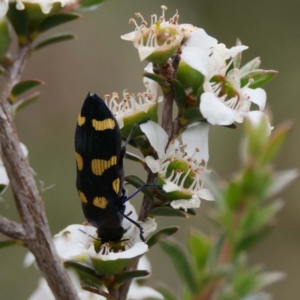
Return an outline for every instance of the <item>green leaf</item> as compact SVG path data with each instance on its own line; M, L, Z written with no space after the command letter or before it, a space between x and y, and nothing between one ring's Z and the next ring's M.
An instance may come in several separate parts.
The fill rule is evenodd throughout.
M15 114L38 100L40 96L40 92L36 92L29 95L29 96L21 100L16 102L13 106L13 110L14 114Z
M8 23L6 18L2 18L4 19L0 19L0 58L0 62L2 62L5 57L6 56L9 49L10 44L11 40L10 34L9 32Z
M115 300L115 297L112 296L106 292L102 290L100 286L99 285L88 281L89 280L85 280L81 282L81 288L95 294L97 294L104 297L105 299L110 300Z
M266 163L272 160L279 150L288 135L293 129L295 124L291 121L286 121L280 125L276 127L276 128L272 133L267 142L263 150L263 153L261 153L261 161L262 163Z
M163 295L164 299L165 300L178 300L178 298L167 289L162 287L159 287L157 290Z
M190 209L187 209L187 213L190 215L194 216L198 216L197 215L196 209L192 208L188 208Z
M189 239L188 241L190 253L192 258L195 263L195 270L198 270L199 272L203 271L207 261L211 245L211 239L204 235L204 234L197 232L193 232L189 235Z
M86 12L88 12L94 10L100 6L105 0L79 0L80 5L78 9L75 10L79 12L81 13Z
M44 20L43 21L39 26L37 29L37 32L40 33L44 32L52 28L70 21L75 20L82 17L80 16L82 15L75 13L60 13L52 15L51 15Z
M149 271L145 270L134 270L136 271L132 271L121 274L116 280L115 283L117 284L121 284L127 280L148 276L150 273Z
M144 72L143 76L148 78L158 83L160 86L165 87L169 87L170 85L167 81L167 79L163 76L153 73Z
M0 249L3 248L4 248L16 245L23 246L25 247L25 243L19 240L9 240L5 241L0 241Z
M243 66L240 69L241 73L241 77L242 77L248 73L254 70L258 69L261 63L260 57L257 57L247 63Z
M142 166L146 167L146 164L144 160L139 157L140 156L133 154L135 153L128 152L126 151L125 157L126 159L140 163Z
M194 69L183 61L180 61L177 72L177 79L181 84L183 86L184 90L191 90L191 95L195 97L200 86L202 86L205 78L203 74L202 74L198 71Z
M31 52L33 52L50 45L63 41L72 40L77 38L78 37L71 33L57 33L59 34L55 34L37 43L33 48Z
M186 253L176 244L169 241L164 241L160 243L160 245L163 250L171 260L178 273L178 274L181 278L187 285L189 289L194 293L192 294L196 294L198 289L197 285L190 262L188 261Z
M181 118L179 118L180 123L182 126L186 126L193 123L197 122L201 122L205 121L205 119L201 113L199 107L197 106L193 106L191 107L187 107L189 108L185 109L183 114Z
M138 188L146 183L138 177L134 175L130 175L125 177L125 181L129 183L135 187ZM148 187L146 187L140 192L144 193L152 202L154 199L154 197L151 191Z
M244 232L243 235L239 241L234 245L234 249L233 250L234 254L232 255L236 255L241 252L247 250L252 246L263 238L268 234L269 234L272 228L271 226L266 226L262 228L262 229L251 232Z
M278 72L279 71L271 70L254 70L244 75L241 79L241 87L242 87L248 84L250 79L253 82L249 84L249 88L250 88L254 89L262 86L269 82L270 80L274 78L274 77Z
M13 103L14 103L17 97L31 89L37 86L45 84L44 83L44 82L39 80L33 79L31 80L21 81L14 86L11 93L9 97L10 102Z
M181 210L174 209L170 207L167 207L163 206L161 207L157 207L151 210L150 214L154 215L155 216L159 216L176 217L180 217L189 218L188 214Z
M167 238L170 236L174 235L179 229L178 225L173 227L168 227L160 230L153 234L147 241L148 246L149 248L153 246L162 240Z
M7 187L8 186L4 184L0 184L0 194L2 194L5 190Z
M172 86L175 94L175 101L178 107L179 108L183 108L186 104L186 93L183 87L179 81L174 79L174 80L171 81Z
M84 275L82 276L83 273L89 275L89 277L92 277L98 280L102 280L103 276L99 275L99 273L88 265L80 261L76 260L68 260L64 262L65 267L68 268L72 268L79 272L81 278L84 277L82 278L86 277Z
M27 39L28 29L28 18L25 10L18 10L15 3L10 3L8 13L7 11L7 16L12 24L15 31L18 37L19 43L21 45L26 45L28 41Z

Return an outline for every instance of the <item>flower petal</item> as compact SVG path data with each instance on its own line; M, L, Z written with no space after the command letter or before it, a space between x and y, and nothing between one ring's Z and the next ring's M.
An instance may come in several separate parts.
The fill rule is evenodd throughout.
M160 168L160 162L159 160L155 160L152 156L147 156L145 159L145 161L149 168L151 169L152 173L156 173L159 172Z
M259 126L259 125L263 119L265 120L266 124L266 136L270 135L273 128L270 124L269 119L267 115L260 111L251 111L247 113L239 113L242 115L250 121L253 126Z
M238 46L234 46L228 50L230 50L230 56L233 58L239 53L249 48L249 47L244 45L240 45Z
M213 195L209 189L207 188L202 188L201 190L197 192L198 197L204 200L211 201L215 200L214 196Z
M200 200L197 196L193 195L193 197L189 200L176 200L172 201L170 205L175 209L182 209L185 211L186 211L191 208L199 208L200 206L201 201Z
M185 149L189 157L193 156L199 163L203 160L207 163L209 158L208 146L208 142L209 124L205 123L200 123L200 122L194 124L190 126L183 132L182 137L182 142L188 146ZM195 152L196 147L199 151L200 152Z
M236 112L226 106L220 99L211 93L209 93L205 92L201 97L200 108L201 112L203 115L207 120L207 121L213 125L228 125L233 124L236 118Z
M181 59L193 68L201 73L206 76L207 74L207 70L209 59L209 54L206 50L200 49L196 47L182 47L182 50Z
M165 154L165 149L167 145L168 140L168 136L164 129L156 123L152 121L148 121L147 123L143 124L140 125L141 130L144 132L148 139L151 145L157 152L159 158L162 158Z
M189 47L196 47L201 49L206 50L212 47L216 44L217 44L217 39L214 38L210 36L206 33L204 29L195 27L193 26L186 26L183 24L179 26L184 29L190 30L190 35L186 42L185 42L184 46Z
M259 106L259 110L261 111L265 108L267 96L265 90L264 90L260 88L254 89L248 88L244 88L243 91L243 98L245 98L249 100L253 103L257 104Z

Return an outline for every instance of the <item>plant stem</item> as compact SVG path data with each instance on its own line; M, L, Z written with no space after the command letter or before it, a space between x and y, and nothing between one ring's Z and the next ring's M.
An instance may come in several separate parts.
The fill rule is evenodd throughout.
M31 45L20 47L16 58L11 65L6 68L6 76L2 93L0 100L0 151L3 162L10 180L10 184L21 220L21 224L16 223L0 216L0 232L6 235L23 241L34 255L39 268L41 272L47 281L56 299L70 300L74 300L78 299L77 295L63 266L56 252L52 239L42 200L40 196L29 165L21 150L20 143L15 126L12 114L12 108L8 100L10 94L14 85L20 81L26 63L31 49Z

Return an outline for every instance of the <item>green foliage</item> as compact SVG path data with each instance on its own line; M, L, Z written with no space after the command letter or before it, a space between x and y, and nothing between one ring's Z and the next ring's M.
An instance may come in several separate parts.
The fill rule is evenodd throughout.
M241 79L241 85L242 87L249 83L249 79L250 81L249 88L254 88L252 89L258 88L264 85L274 78L274 77L278 72L279 71L269 70L254 70L245 74Z
M5 19L0 20L0 42L1 40L0 47L0 62L2 62L8 51L10 45L11 39L9 32L8 24L7 19L3 18Z
M293 127L290 122L277 127L270 137L266 137L266 125L263 120L259 125L253 127L248 121L245 125L246 136L244 140L242 165L239 172L227 185L220 187L216 181L209 177L207 182L216 199L216 206L212 216L219 228L217 235L206 235L195 231L191 232L188 238L188 258L179 245L169 242L162 242L161 246L173 263L186 287L180 299L211 299L210 295L222 300L243 299L250 297L254 299L264 299L266 294L261 291L265 286L283 278L282 273L274 272L264 272L258 267L249 267L247 261L247 254L251 247L255 246L272 228L274 217L282 206L281 202L277 200L270 203L269 194L274 196L275 192L268 192L275 186L280 187L275 191L279 192L289 182L295 178L297 172L287 171L277 176L270 167L270 162L278 151L284 140ZM164 291L168 299L175 299L168 295L168 291Z
M46 38L39 42L33 47L32 52L39 50L49 45L50 45L63 41L72 40L77 38L74 34L70 33L59 33L57 34L51 35L51 36Z
M176 233L179 229L178 225L173 227L170 227L162 229L156 232L148 239L147 243L149 248L153 246L162 240L163 240L172 235Z

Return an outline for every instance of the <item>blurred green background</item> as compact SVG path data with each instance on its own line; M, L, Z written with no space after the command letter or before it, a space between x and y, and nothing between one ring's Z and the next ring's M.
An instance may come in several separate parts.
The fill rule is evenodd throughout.
M63 26L59 30L75 32L80 39L55 45L36 53L29 61L23 78L37 78L46 82L45 86L41 87L42 95L38 102L18 114L16 120L20 137L29 149L29 160L37 175L35 180L44 182L46 187L55 183L55 187L42 193L52 233L56 233L71 223L80 223L84 220L75 186L75 167L73 141L75 126L79 110L86 95L90 91L103 95L116 91L120 93L126 89L133 94L143 90L142 76L144 64L139 62L137 52L131 43L122 41L119 36L135 29L127 21L137 12L141 12L147 21L152 13L161 14L160 5L165 4L168 8L167 17L171 17L178 8L180 16L180 23L189 23L205 29L207 33L230 47L234 45L237 37L251 48L243 53L244 62L260 55L262 62L262 68L279 70L279 74L265 88L268 95L268 104L273 114L273 122L274 126L287 119L298 121L300 113L300 20L299 16L300 4L298 0L283 1L207 0L200 1L190 0L181 1L177 0L152 1L138 0L108 0L98 10L84 15L82 19ZM299 181L290 186L289 190L282 195L287 203L278 216L275 229L251 254L251 263L260 263L270 270L280 270L288 275L285 280L269 288L275 299L300 299L300 202L297 195L299 191ZM0 300L27 299L37 286L39 275L35 268L24 269L22 265L27 250L17 247L0 250ZM221 177L229 179L238 168L239 142L242 130L231 130L219 127L212 127L210 134L210 157L209 166L219 173ZM157 245L148 255L152 264L152 276L149 284L154 287L163 282L177 293L179 281L172 265ZM202 203L198 217L185 220L157 218L159 226L180 224L181 229L176 238L184 242L189 228L198 228L208 233L214 229L206 216L214 203ZM276 161L276 169L299 168L299 126L297 125ZM4 205L0 213L17 221L18 218L11 195L7 192L3 195ZM137 173L137 165L126 164L126 174ZM138 195L133 202L137 208L142 196Z

